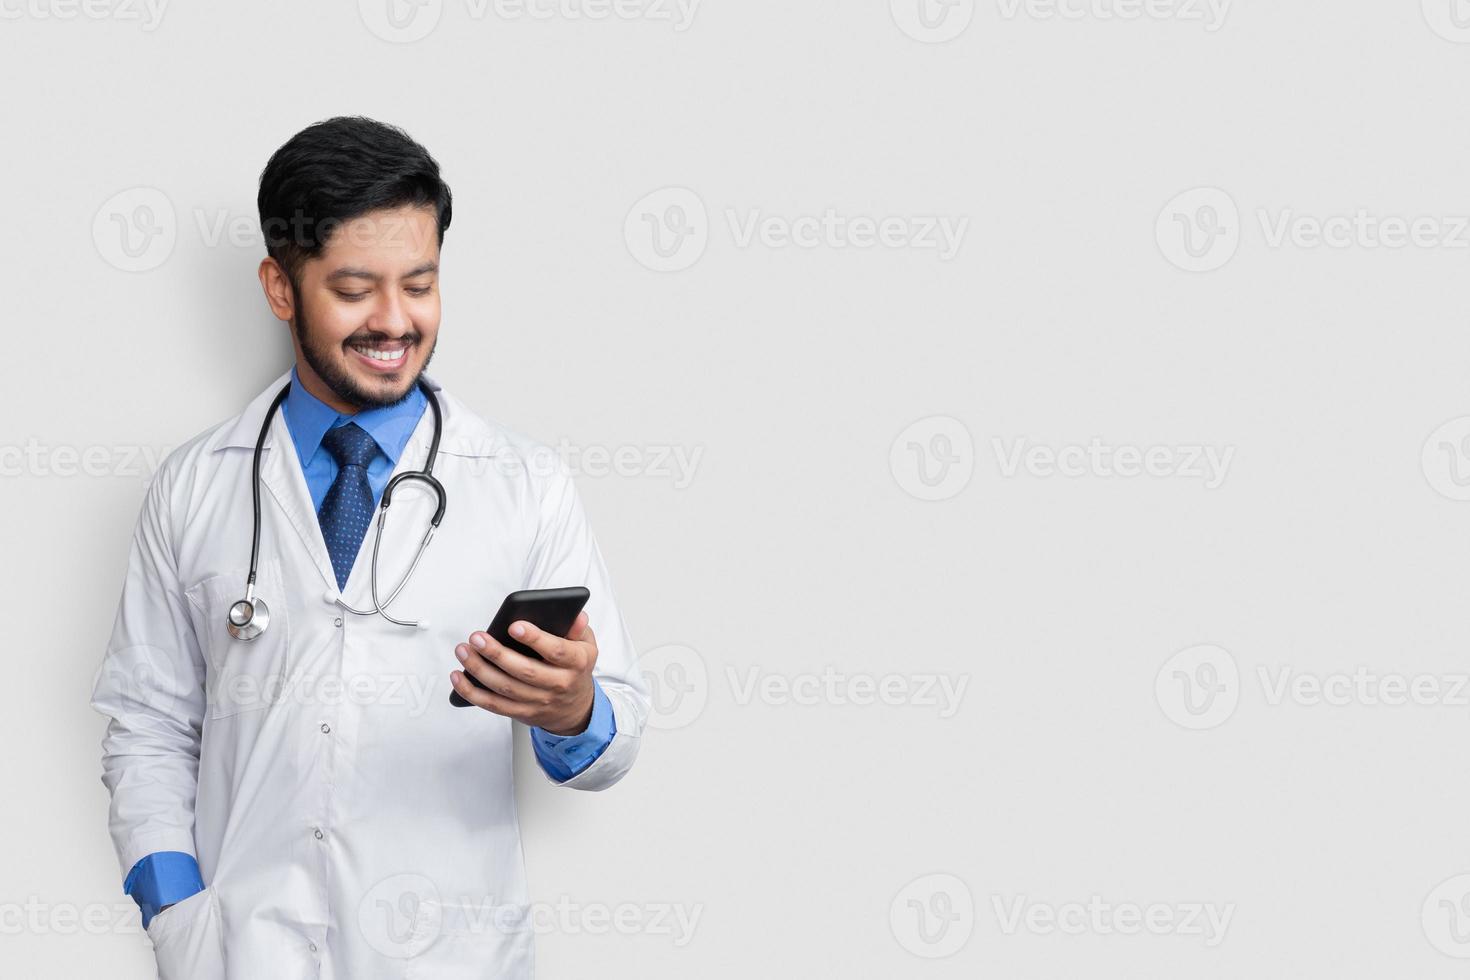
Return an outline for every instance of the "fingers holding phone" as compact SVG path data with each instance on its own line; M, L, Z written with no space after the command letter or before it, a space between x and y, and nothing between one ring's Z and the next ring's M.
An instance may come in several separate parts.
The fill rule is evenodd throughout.
M582 609L589 595L585 588L519 591L508 596L488 630L474 633L454 650L465 670L451 672L452 702L457 706L473 705L557 735L581 734L590 719L594 695L592 673L597 657L596 638Z
M596 658L596 644L585 612L579 612L576 619L564 636L541 629L531 622L522 620L511 624L508 634L524 648L529 648L542 661L548 664L580 671L584 669L589 672ZM592 663L584 662L590 653ZM506 652L514 654L514 649ZM531 659L528 655L522 659Z

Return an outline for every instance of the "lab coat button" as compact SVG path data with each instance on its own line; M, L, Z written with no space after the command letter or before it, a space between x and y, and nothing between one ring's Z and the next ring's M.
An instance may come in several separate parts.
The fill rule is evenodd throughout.
M329 733L331 729L329 723L322 723L320 726L320 731L323 733Z
M334 619L334 626L339 627L343 625L343 619L339 617Z
M317 951L317 946L314 942L310 942L309 947L310 951L314 953Z
M324 835L322 831L318 828L314 830L314 837L319 840L323 839Z

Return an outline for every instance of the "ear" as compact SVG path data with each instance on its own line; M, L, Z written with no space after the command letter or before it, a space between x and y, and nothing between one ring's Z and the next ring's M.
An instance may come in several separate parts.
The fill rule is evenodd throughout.
M281 265L273 258L268 257L262 260L258 269L258 276L267 301L276 317L284 322L290 322L294 317L295 296L290 281Z

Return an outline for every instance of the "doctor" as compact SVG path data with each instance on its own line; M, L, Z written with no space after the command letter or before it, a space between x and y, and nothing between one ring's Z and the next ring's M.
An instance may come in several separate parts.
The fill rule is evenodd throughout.
M512 781L513 720L526 724L540 769L560 786L597 791L618 782L635 760L649 701L606 569L575 489L551 450L479 417L425 375L440 324L440 247L451 216L451 195L429 153L400 130L363 118L337 118L309 127L276 151L262 174L258 202L268 252L258 275L272 312L291 327L296 363L235 417L200 434L170 455L150 483L135 532L116 623L90 703L110 721L103 743L103 780L111 795L110 826L127 892L139 902L162 980L532 977L534 947ZM586 585L592 598L566 638L516 624L542 663L506 649L478 630L512 590ZM446 493L443 522L399 595L387 598L408 570L438 501L426 483L412 479L395 487L377 558L382 604L372 594L374 512L392 475L424 469L434 443L436 403L443 420L432 472ZM269 608L264 630L246 641L227 628L250 567L258 454L259 568L251 594ZM556 397L556 374L542 371L547 397ZM451 688L472 706L450 706Z

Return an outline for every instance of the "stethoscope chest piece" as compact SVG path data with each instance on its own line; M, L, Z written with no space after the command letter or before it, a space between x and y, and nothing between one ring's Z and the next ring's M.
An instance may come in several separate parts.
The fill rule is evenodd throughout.
M233 638L241 640L252 640L264 632L269 624L270 616L268 607L264 600L257 597L252 599L241 599L232 605L228 614L227 625L228 632Z

